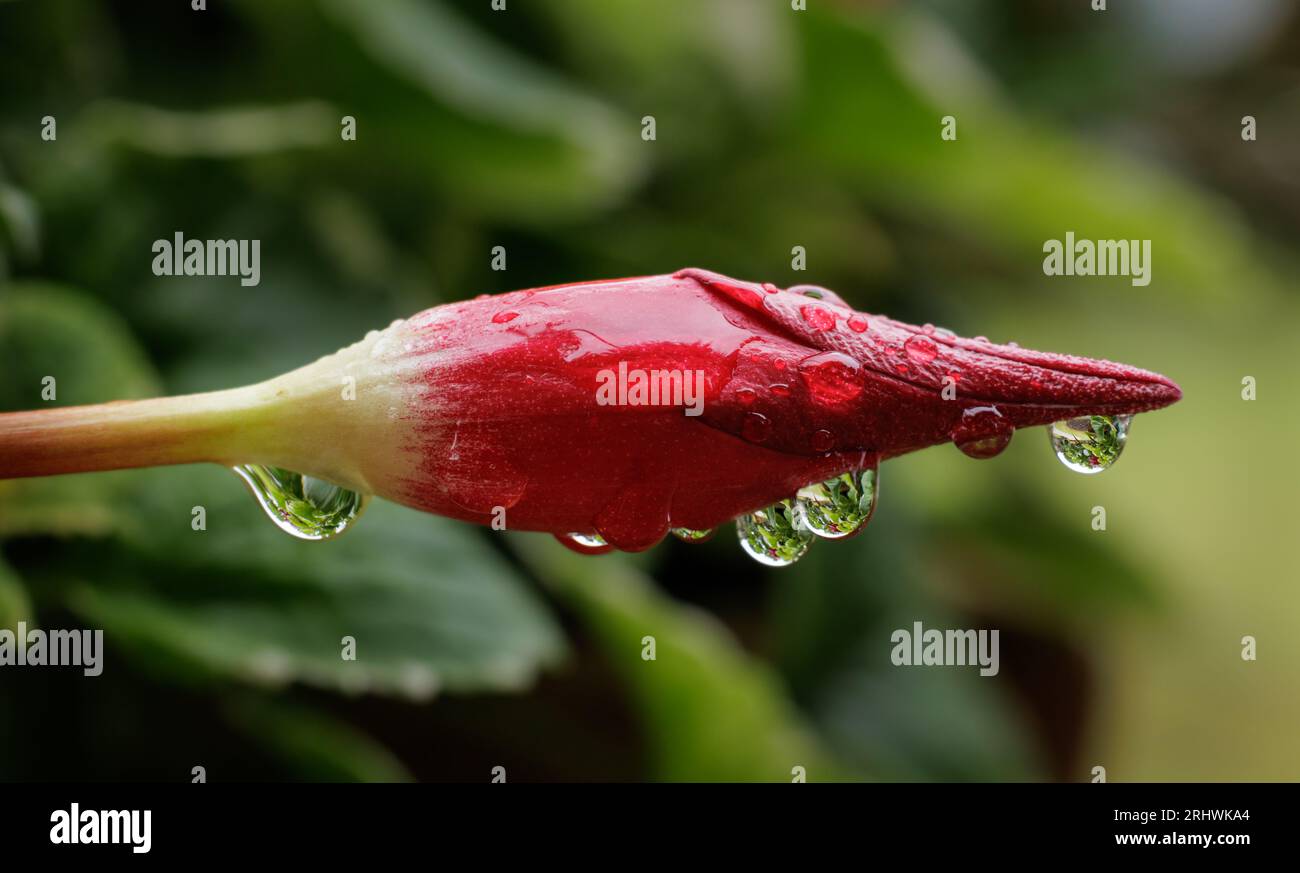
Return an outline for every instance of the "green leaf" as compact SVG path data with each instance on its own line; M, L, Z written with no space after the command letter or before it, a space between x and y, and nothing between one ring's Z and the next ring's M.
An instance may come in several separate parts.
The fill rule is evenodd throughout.
M795 767L803 767L808 781L833 781L854 775L831 757L791 703L774 671L742 650L724 627L704 613L658 594L650 581L619 556L584 557L536 535L511 539L520 554L588 624L628 688L640 713L653 757L654 777L669 781L790 781ZM647 636L654 638L655 660L642 658Z
M73 405L147 396L158 391L154 371L123 320L98 302L70 288L43 282L12 283L0 290L0 406L0 412ZM121 507L120 498L127 477L117 474L0 481L0 536L37 533L68 533L101 534L113 529ZM44 400L42 394L47 387L54 392L54 400Z
M303 780L330 782L348 781L365 782L408 782L412 778L396 757L376 741L344 722L317 710L265 697L239 696L224 706L225 715L233 725L249 734L264 749L280 758Z
M353 693L372 692L425 700L441 691L516 690L530 685L538 671L557 662L565 651L561 633L543 607L474 528L375 500L354 528L338 539L314 544L284 535L266 518L234 474L213 466L140 470L130 513L119 536L108 542L72 542L24 568L42 583L64 591L69 605L137 655L145 665L183 679L228 676L273 688L292 681ZM191 529L195 505L206 509L206 530ZM348 637L355 641L355 661L343 658Z
M16 628L18 622L31 620L33 614L29 598L21 581L4 561L0 559L0 628Z
M424 159L418 166L474 205L475 210L498 209L551 222L562 212L598 209L620 196L643 175L645 160L639 137L638 116L622 113L541 66L493 41L441 3L392 0L379 4L356 0L321 0L321 9L377 67L421 100L403 109L399 92L389 114L369 116L375 126L389 126L389 136L420 143ZM443 111L431 114L430 100ZM411 157L403 152L395 155L401 161Z
M1080 239L1148 239L1160 262L1152 276L1152 291L1217 299L1235 287L1279 288L1278 278L1266 267L1241 216L1163 168L1075 140L1011 113L983 83L977 67L936 20L915 12L870 16L857 12L809 11L801 28L808 68L798 127L804 146L833 166L848 183L883 202L961 234L977 234L989 248L1037 273L1045 240L1060 239L1070 230ZM956 141L940 138L941 119L950 114L958 120ZM854 88L823 87L831 81L853 81Z

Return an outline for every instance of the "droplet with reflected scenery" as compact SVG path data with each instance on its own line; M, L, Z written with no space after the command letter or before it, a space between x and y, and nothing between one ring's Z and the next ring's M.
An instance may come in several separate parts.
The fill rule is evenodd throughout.
M1068 468L1076 472L1087 475L1099 473L1111 467L1122 453L1132 419L1131 415L1112 416L1095 415L1080 417L1055 423L1048 428L1051 444L1058 459Z
M875 506L877 490L877 470L872 468L854 472L846 472L832 479L806 486L797 493L794 505L795 524L822 538L835 539L846 537L860 530L870 518Z
M794 563L805 554L814 537L812 532L795 524L792 501L785 500L764 509L740 516L736 521L738 538L744 552L760 563L772 567L785 567Z
M350 527L367 505L370 496L352 491L325 481L276 467L259 465L241 465L232 468L247 484L260 505L275 524L282 530L297 538L315 541L327 539L340 535Z

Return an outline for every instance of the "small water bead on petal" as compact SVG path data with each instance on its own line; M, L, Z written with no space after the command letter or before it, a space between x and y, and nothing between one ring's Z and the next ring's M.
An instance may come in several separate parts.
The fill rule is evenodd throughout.
M785 500L768 508L741 516L736 520L738 539L744 552L760 563L772 567L782 567L791 565L804 555L815 537L812 532L795 524L793 515L794 511L791 500Z
M515 311L502 311L495 314L492 318L492 322L499 324L506 323L518 317L519 313Z
M789 397L791 393L790 385L783 383L775 383L769 386L769 390L775 395L779 397Z
M780 292L780 290L774 283L766 282L761 286L766 293L771 294L776 294Z
M833 479L808 485L798 491L794 504L795 524L822 538L837 539L849 536L861 529L870 518L874 510L877 491L877 472L874 467L857 472L846 472Z
M715 531L712 529L698 530L680 527L671 528L672 535L683 542L692 543L704 542L712 537Z
M965 409L961 422L952 430L951 437L954 444L967 456L978 459L988 459L1000 454L1009 444L1015 427L1002 416L996 407L986 406Z
M936 327L933 333L934 336L946 339L953 339L957 336L953 331L943 327Z
M801 307L801 314L805 322L815 330L824 331L835 328L836 316L832 311L823 306L809 306Z
M280 468L260 465L241 465L232 468L246 483L265 512L280 529L297 538L315 541L333 538L348 530L368 505L369 495L358 493L324 481Z
M847 321L847 325L853 332L862 333L867 331L869 327L869 322L865 317L858 315L853 315Z
M1102 472L1112 466L1123 451L1132 419L1132 415L1112 416L1093 415L1054 423L1047 429L1055 455L1067 468L1085 475L1091 475Z
M930 364L938 355L938 348L934 341L925 335L913 335L904 342L904 352L913 363L921 366Z
M756 392L750 388L741 388L736 390L735 395L737 401L746 406L751 405L756 398Z
M772 429L772 422L765 416L755 411L747 414L742 425L742 432L745 439L755 443L760 443L766 440Z
M821 453L830 451L834 445L834 437L830 430L820 429L813 433L810 439L810 446L813 451Z
M559 542L577 553L587 555L597 555L606 554L614 549L598 534L569 533L565 535L555 535Z
M832 351L811 356L801 361L799 366L800 374L813 400L821 405L837 405L853 401L862 393L864 386L861 362L846 354Z

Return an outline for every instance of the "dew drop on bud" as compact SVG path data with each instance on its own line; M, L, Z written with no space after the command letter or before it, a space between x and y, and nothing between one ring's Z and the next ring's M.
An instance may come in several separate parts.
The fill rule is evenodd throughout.
M837 539L849 536L861 529L870 518L874 509L877 491L877 471L873 467L857 472L846 472L833 479L808 485L798 491L794 504L795 524L821 538Z
M506 323L518 317L519 312L511 311L502 311L496 313L491 319L493 323L501 324Z
M824 307L809 305L801 308L801 313L804 320L813 330L824 331L834 329L836 318L834 313Z
M1127 435L1132 419L1131 415L1112 416L1095 415L1080 417L1055 423L1048 428L1052 446L1057 457L1066 467L1081 474L1090 475L1102 472L1112 466L1121 454L1127 439Z
M773 567L790 566L806 553L814 537L811 531L794 524L792 500L785 500L764 509L741 516L736 520L738 538L743 551L759 563Z
M742 427L742 432L745 439L755 443L760 443L766 440L772 430L772 423L767 417L759 413L751 412L746 415Z
M853 315L848 319L847 324L851 330L858 333L862 333L868 330L869 324L867 319L859 315Z
M355 492L321 480L276 467L257 465L241 465L232 468L247 484L260 505L277 527L296 538L315 541L333 538L348 530L365 508L370 495Z
M820 429L813 433L810 439L810 446L813 451L821 453L830 451L834 445L834 437L830 430Z
M742 404L747 406L752 404L756 398L756 392L750 388L740 388L735 393L736 399Z
M951 437L956 447L969 457L979 459L991 458L1001 453L1009 445L1015 427L1004 418L996 408L991 407L975 407L965 410L961 422L952 430Z
M675 527L671 529L672 535L683 542L692 543L697 543L705 541L712 537L714 532L713 529L698 530L681 527Z
M861 363L849 355L832 351L815 355L805 359L799 365L800 373L813 400L819 404L831 406L851 402L860 395L864 386L861 370Z
M904 352L913 363L919 365L926 365L932 362L938 355L938 348L934 341L925 335L913 335L904 342Z
M775 383L769 386L769 390L775 395L779 397L788 397L791 392L789 385L782 383Z
M780 289L773 283L768 282L763 284L761 286L766 293L770 294L774 294L779 293Z

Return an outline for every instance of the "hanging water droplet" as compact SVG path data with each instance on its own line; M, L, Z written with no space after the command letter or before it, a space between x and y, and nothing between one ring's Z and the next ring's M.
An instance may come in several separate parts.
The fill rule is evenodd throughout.
M1111 467L1121 454L1127 439L1127 435L1132 419L1131 415L1111 416L1093 415L1057 422L1048 427L1050 440L1057 457L1068 469L1087 475L1099 473Z
M241 465L232 468L248 485L264 511L279 528L297 538L316 541L332 538L346 531L367 506L369 495L351 491L328 482L275 467L259 465Z
M805 554L813 539L813 532L795 525L791 500L784 500L765 509L741 516L736 521L738 538L742 548L748 555L766 566L779 567L789 566Z
M565 535L555 534L556 538L561 544L574 551L586 555L598 555L610 552L614 549L597 533L586 534L582 533L570 533Z
M874 509L877 490L877 471L872 468L856 472L846 472L835 478L806 486L797 493L794 508L795 524L822 538L835 539L846 537L858 531L870 518Z
M970 457L978 459L991 458L1001 453L1009 444L1015 427L1002 416L996 407L987 406L965 409L961 422L952 430L951 437L957 448Z
M678 539L690 543L695 543L702 542L712 537L714 533L713 529L698 530L680 527L671 528L671 533Z

